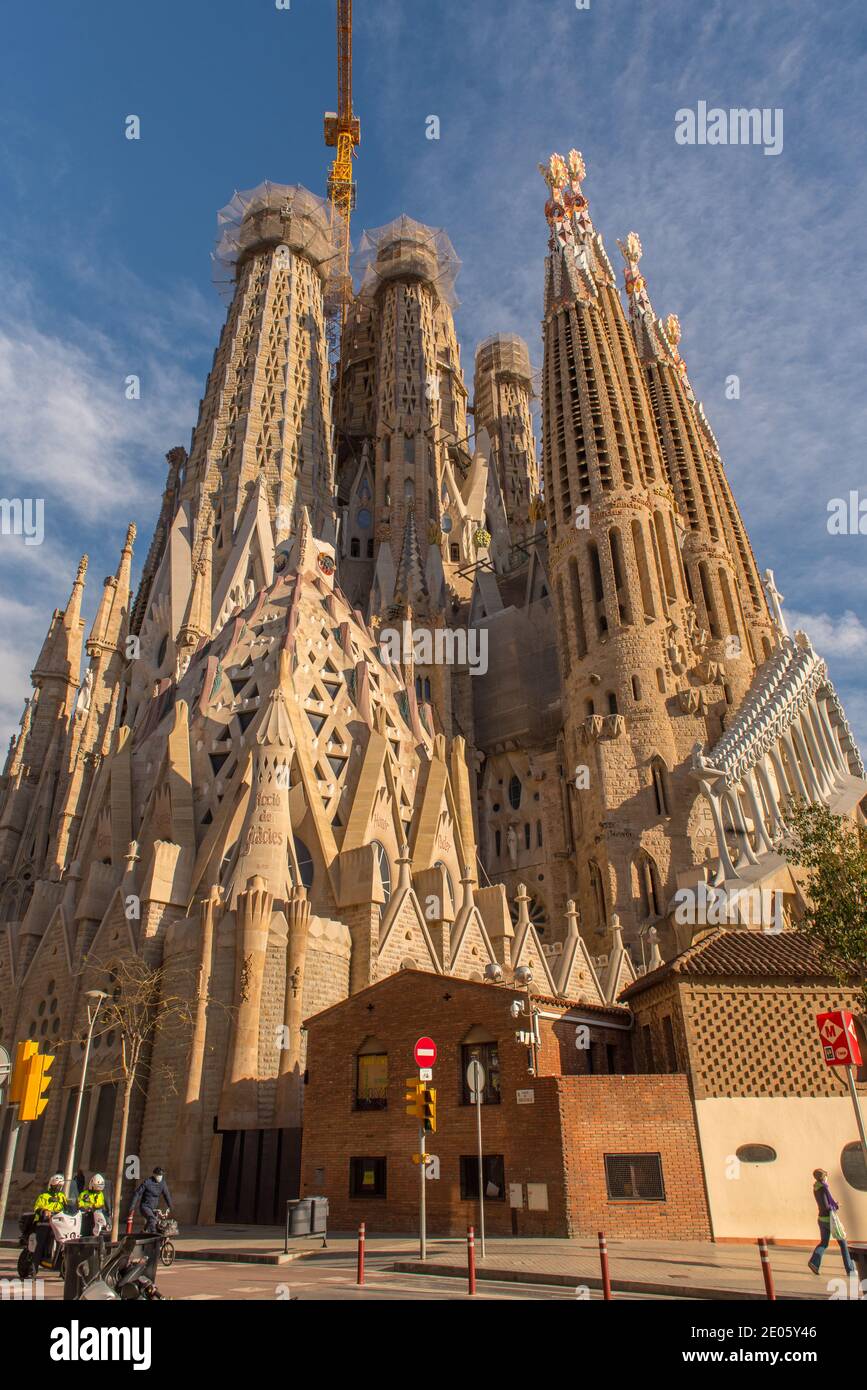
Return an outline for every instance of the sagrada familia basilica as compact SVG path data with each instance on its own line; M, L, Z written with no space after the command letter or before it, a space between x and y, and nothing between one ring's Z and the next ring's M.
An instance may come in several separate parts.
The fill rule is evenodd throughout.
M82 558L65 605L54 612L32 673L33 690L7 758L0 795L0 1038L36 1037L59 1052L53 1085L71 1095L79 1076L85 992L125 952L162 968L165 989L193 1000L191 1028L157 1033L144 1087L134 1094L128 1148L165 1163L181 1218L214 1219L223 1135L271 1128L300 1143L306 1018L402 968L507 982L524 966L541 994L603 1005L704 930L674 913L676 895L703 885L773 891L789 928L803 912L800 888L777 848L791 796L855 815L867 789L863 764L825 663L802 632L788 633L773 574L759 571L712 429L689 383L676 316L657 317L642 272L639 236L625 237L623 290L589 212L581 154L548 161L541 385L523 339L498 333L478 347L470 393L453 322L457 259L447 235L404 216L366 236L337 359L329 351L327 296L334 248L326 202L300 187L267 183L235 197L220 215L216 265L232 296L188 450L172 447L159 518L133 584L136 526L131 524L88 631L82 617L88 557ZM58 1103L31 1129L24 1172L55 1167L70 1120ZM92 1054L93 1079L118 1077L120 1039L106 1032ZM762 891L747 900L743 923L762 929ZM530 417L535 394L541 403L541 450ZM116 1134L114 1116L90 1118Z

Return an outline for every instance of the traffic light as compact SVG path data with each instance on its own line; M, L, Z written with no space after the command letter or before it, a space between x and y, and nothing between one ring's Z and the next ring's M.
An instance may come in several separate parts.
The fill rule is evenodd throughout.
M437 1127L436 1116L436 1091L430 1087L420 1087L421 1119L425 1133L435 1132Z
M44 1112L48 1102L45 1093L50 1085L52 1079L48 1073L55 1059L54 1055L35 1053L29 1059L28 1073L19 1107L19 1120L24 1121L34 1121Z
M30 1060L38 1051L39 1042L28 1040L17 1043L15 1056L10 1080L8 1098L10 1102L22 1102L30 1067Z
M420 1121L424 1118L421 1106L421 1093L424 1087L417 1077L406 1078L406 1087L405 1100L407 1104L405 1108L408 1115L412 1115Z
M416 1077L406 1078L406 1114L416 1117L426 1133L436 1132L436 1091L426 1085Z

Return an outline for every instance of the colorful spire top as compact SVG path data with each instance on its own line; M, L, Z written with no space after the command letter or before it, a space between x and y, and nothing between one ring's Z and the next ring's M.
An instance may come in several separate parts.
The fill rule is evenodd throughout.
M546 282L546 313L572 302L588 303L598 296L600 285L614 286L614 275L603 245L590 218L587 200L580 189L587 170L580 151L572 149L566 159L554 152L546 163L538 166L551 193L544 207L551 234L549 244L551 254Z

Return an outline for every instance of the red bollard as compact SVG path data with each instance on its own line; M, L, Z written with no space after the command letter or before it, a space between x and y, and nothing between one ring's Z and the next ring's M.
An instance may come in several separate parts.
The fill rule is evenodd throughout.
M126 1226L126 1233L128 1234L132 1233L133 1229L133 1221L134 1219L132 1214L130 1214L127 1219Z
M767 1242L766 1238L758 1238L757 1242L761 1259L761 1264L767 1300L776 1300L773 1275Z
M608 1301L612 1300L611 1284L610 1279L607 1244L606 1238L603 1232L598 1232L598 1238L603 1288L603 1296L604 1300Z
M473 1296L476 1292L475 1242L474 1233L474 1228L470 1226L467 1233L468 1284L468 1294Z
M364 1269L365 1247L365 1223L361 1223L359 1227L358 1240L357 1267L357 1285L363 1285L365 1281Z

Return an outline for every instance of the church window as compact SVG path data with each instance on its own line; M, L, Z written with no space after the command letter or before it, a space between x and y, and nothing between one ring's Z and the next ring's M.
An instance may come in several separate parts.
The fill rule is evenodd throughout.
M536 827L536 835L537 847L542 847L543 843L543 837L542 822L537 820Z
M531 845L531 828L530 823L525 823L524 828L525 848L529 850Z
M295 836L294 845L301 885L309 890L313 882L314 874L314 865L312 857L307 847L299 838Z
M654 758L651 764L651 774L657 814L663 816L669 816L668 804L667 769L665 764L661 758Z
M639 702L641 699L641 691L640 680L637 675L633 675L631 679L632 694L634 701Z
M407 477L404 483L404 500L407 505L412 505L414 502L414 484L411 478Z
M430 702L431 698L431 684L429 678L425 678L423 683L424 697L426 701Z
M372 559L374 555L374 540L370 537L366 543L366 554L368 559Z
M458 563L460 558L459 546L453 542L450 546L450 558L453 563Z
M665 695L666 691L665 675L662 668L657 668L656 675L659 692Z
M441 529L445 534L449 534L453 528L453 522L451 517L447 514L442 516L441 523Z
M608 692L607 699L608 701L609 713L613 715L618 713L618 704L617 697L615 692Z
M369 530L372 524L372 513L367 507L363 507L358 510L356 519L358 527L363 530Z
M588 698L585 702L585 714L588 718L594 716L595 710L594 702L592 698Z
M391 895L391 870L388 856L384 847L379 841L374 840L371 843L376 852L379 869L385 896L386 904L389 900Z
M472 1060L478 1060L485 1072L485 1083L482 1095L482 1104L500 1104L500 1064L497 1040L474 1040L474 1036L482 1031L474 1027L468 1036L468 1040L461 1045L461 1061L462 1105L469 1105L473 1103L472 1094L467 1076L469 1065Z
M638 520L632 520L632 535L643 605L645 616L651 618L655 616L655 609L643 531L641 524Z
M168 645L168 634L164 634L159 647L156 659L156 668L161 670L166 657Z
M510 779L508 790L509 800L512 807L516 810L520 807L522 794L522 785L519 777L513 774Z
M499 829L495 831L495 856L500 859L501 856L501 832Z
M603 930L607 919L607 913L604 889L601 873L598 864L592 860L589 865L591 892L596 914L596 925L598 930Z
M569 561L569 572L570 576L573 617L575 627L578 659L584 658L587 651L587 645L584 618L583 603L578 566L576 557L572 556Z
M358 538L353 537L350 542L350 558L359 558L360 554L360 542Z

